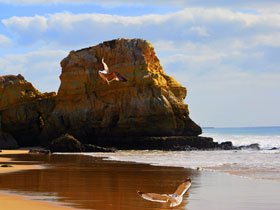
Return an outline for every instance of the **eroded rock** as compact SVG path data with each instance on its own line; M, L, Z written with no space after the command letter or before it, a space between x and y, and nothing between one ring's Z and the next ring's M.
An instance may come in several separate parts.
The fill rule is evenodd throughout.
M43 130L42 137L45 142L67 132L75 136L84 143L95 143L95 137L134 136L198 136L201 132L201 128L190 119L188 107L184 102L187 92L186 88L181 85L173 78L165 74L161 65L150 42L140 39L117 39L84 49L73 51L61 62L62 70L60 77L61 83L56 100L56 104L52 113L45 123ZM109 84L103 83L98 74L98 70L103 69L101 60L103 58L111 70L119 72L122 76L126 78L128 82L119 82L115 81Z
M55 98L56 94L54 92L50 93L42 93L37 90L31 83L25 80L23 76L19 74L18 76L10 75L0 77L0 125L3 131L12 135L17 141L20 146L34 146L40 144L39 137L44 126L46 120L53 109L55 104Z

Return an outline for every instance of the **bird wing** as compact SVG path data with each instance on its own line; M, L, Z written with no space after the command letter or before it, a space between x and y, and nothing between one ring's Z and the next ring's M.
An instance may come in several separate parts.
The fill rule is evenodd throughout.
M123 82L127 81L122 75L117 72L115 72L116 74L117 79L118 77L118 81L123 81Z
M178 186L174 194L173 193L174 197L176 197L183 196L188 189L190 188L191 184L191 180L189 179L187 180Z
M102 61L104 69L103 71L106 71L104 72L109 73L109 69L106 63L104 62L104 58L102 58Z
M150 201L159 202L163 202L165 203L169 201L169 196L165 194L149 193L143 193L138 191L137 193L143 198Z

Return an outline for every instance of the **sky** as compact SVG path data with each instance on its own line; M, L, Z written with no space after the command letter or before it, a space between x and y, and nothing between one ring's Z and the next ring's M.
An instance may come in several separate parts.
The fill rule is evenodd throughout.
M78 1L70 0L0 0L0 75L13 74L21 74L41 92L57 91L60 84L59 76L61 72L60 62L70 51L96 45L105 41L120 38L142 38L150 41L153 45L165 72L178 80L183 86L187 87L188 94L184 102L189 105L190 117L201 126L228 127L257 126L280 126L280 20L280 0L153 0L82 0Z

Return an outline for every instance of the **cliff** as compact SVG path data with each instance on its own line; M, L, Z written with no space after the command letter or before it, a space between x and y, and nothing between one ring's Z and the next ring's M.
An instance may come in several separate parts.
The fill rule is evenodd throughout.
M42 129L44 125L44 121L48 118L48 115L54 106L54 99L55 93L41 93L29 82L25 80L23 76L19 74L18 76L10 75L0 77L0 127L2 127L2 130L12 135L16 139L20 146L31 146L40 144L39 137L41 133ZM5 138L7 140L7 133Z
M119 39L105 42L99 45L75 51L71 51L67 57L61 61L62 72L60 76L61 83L56 100L55 108L45 123L42 133L42 139L47 141L67 132L85 142L93 143L102 137L145 136L196 136L201 134L201 128L190 119L188 107L184 102L187 92L186 88L181 85L173 78L165 74L159 60L156 55L153 47L150 42L140 39ZM108 84L103 82L98 74L98 70L103 69L101 60L103 57L110 70L120 73L128 82L121 82L115 81Z
M202 129L190 119L188 107L184 100L187 94L187 90L173 78L164 73L163 69L150 42L140 39L118 39L105 42L95 46L75 51L71 51L68 56L61 61L62 72L60 76L61 83L57 95L53 93L41 93L20 75L16 76L11 75L0 77L0 127L2 127L2 133L9 134L17 140L19 146L49 145L52 140L68 133L76 138L84 144L94 144L107 147L112 146L122 149L176 149L180 150L188 148L213 148L218 146L211 138L198 137ZM98 74L98 70L103 70L102 57L112 71L117 72L125 78L127 82L114 81L107 85Z

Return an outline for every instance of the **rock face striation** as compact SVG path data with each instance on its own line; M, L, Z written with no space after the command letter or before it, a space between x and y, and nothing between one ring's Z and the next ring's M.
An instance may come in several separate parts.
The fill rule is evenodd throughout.
M42 139L46 141L57 137L67 132L84 142L89 143L101 142L104 137L117 138L123 137L156 136L196 136L201 134L201 128L190 119L188 107L184 102L187 92L186 88L181 85L173 78L165 74L161 65L150 42L140 39L117 39L84 49L73 51L61 62L62 72L60 76L61 84L56 99L55 107L46 122L42 132ZM103 82L98 74L98 70L103 69L102 62L102 57L107 64L110 70L120 73L128 82L121 82L115 81L108 84Z
M10 75L0 77L0 126L3 131L12 135L17 141L20 146L32 146L40 144L39 137L41 133L45 121L50 113L53 109L55 104L55 93L40 93L31 83L26 81L23 76L19 74L18 76ZM17 146L13 142L14 147ZM7 140L7 135L5 139Z

